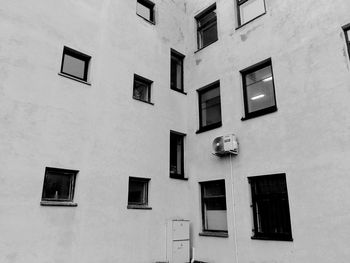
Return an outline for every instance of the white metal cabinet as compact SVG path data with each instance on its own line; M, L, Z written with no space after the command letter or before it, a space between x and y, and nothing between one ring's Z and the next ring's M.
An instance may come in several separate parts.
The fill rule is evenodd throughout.
M171 263L186 263L190 261L190 241L189 220L170 220L167 224L167 260Z

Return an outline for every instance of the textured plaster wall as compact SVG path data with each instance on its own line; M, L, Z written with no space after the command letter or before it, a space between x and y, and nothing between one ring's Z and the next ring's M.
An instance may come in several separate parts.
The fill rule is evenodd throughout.
M0 9L0 124L0 215L0 262L9 263L36 262L58 263L79 262L122 262L145 263L165 260L165 223L169 218L189 218L190 207L186 205L189 199L189 184L184 181L169 180L169 129L185 132L187 123L186 96L170 90L170 47L186 54L187 43L180 28L186 28L186 5L182 2L156 1L156 25L152 25L136 15L136 1L85 0L75 1L11 1L3 0ZM78 207L40 207L45 166L79 170L76 186L75 197ZM60 64L64 45L92 56L89 78L90 86L59 76ZM128 176L150 177L149 204L154 210L127 210ZM132 99L132 85L134 72L153 80L152 95L153 106Z
M350 3L346 1L288 1L266 0L267 14L237 30L235 1L217 0L219 41L196 53L187 60L192 78L188 80L190 107L188 145L189 167L193 191L193 238L197 256L200 260L216 263L235 262L235 251L230 172L230 159L219 159L211 154L211 141L217 136L234 133L238 136L240 144L240 154L232 160L234 184L236 231L238 262L245 263L286 262L349 262L350 254L348 247L350 228L348 224L350 217L348 187L350 180L348 175L350 150L349 123L350 70L344 37L341 27L350 22ZM292 226L293 242L251 240L252 231L251 198L247 177L281 172L286 173ZM270 57L272 61L278 112L245 121L240 120L244 113L241 77L239 71ZM197 236L201 230L200 201L197 182L225 177L228 209L229 239ZM221 128L195 135L198 125L197 89L220 78L223 124ZM203 10L215 1L190 1L189 9L193 16Z
M144 263L165 260L165 223L170 217L191 219L192 241L198 259L212 263L232 263L237 253L239 263L349 262L350 203L347 192L349 183L349 101L350 65L341 27L350 22L350 5L347 0L319 1L266 0L267 14L237 30L234 0L217 0L219 41L196 53L196 25L193 17L214 2L205 0L172 1L156 0L156 26L135 15L136 1L88 0L65 1L40 0L36 1L2 0L0 8L0 232L0 262L9 263L36 262L55 263L78 262L109 262ZM251 240L252 219L247 176L286 172L294 242ZM240 70L271 56L272 60L278 112L242 122L243 104ZM229 238L200 237L201 221L199 181L226 178ZM45 166L79 169L75 197L78 207L43 207L39 206ZM198 105L196 89L220 79L223 127L198 134ZM58 76L64 44L92 56L89 86ZM189 178L188 182L169 179L169 129L186 133L185 172ZM234 186L236 228L233 227L230 159L211 156L211 144L214 137L234 132L239 137L240 154L232 159ZM150 210L126 210L128 176L151 177L149 196ZM169 89L170 47L185 54L185 95ZM152 79L152 106L132 99L133 73ZM238 250L235 249L235 230Z

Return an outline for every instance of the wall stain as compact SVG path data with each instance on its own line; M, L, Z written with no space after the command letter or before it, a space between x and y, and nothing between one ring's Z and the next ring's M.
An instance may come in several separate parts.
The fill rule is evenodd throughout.
M241 34L240 36L242 41L246 41L248 37L249 34L254 31L262 25L257 25L259 26L256 26L246 32L246 34Z
M196 65L199 65L201 63L202 59L196 59Z
M245 34L241 35L243 34L240 35L242 41L246 41L247 39L247 35Z
M162 37L162 41L166 43L169 43L170 41L168 38L164 37Z
M349 72L350 68L349 70L348 56L346 48L343 47L342 52L343 56L345 59L345 63Z
M17 253L16 252L12 252L14 253L11 253L7 255L6 254L6 259L7 259L9 263L14 263L15 262L17 257Z

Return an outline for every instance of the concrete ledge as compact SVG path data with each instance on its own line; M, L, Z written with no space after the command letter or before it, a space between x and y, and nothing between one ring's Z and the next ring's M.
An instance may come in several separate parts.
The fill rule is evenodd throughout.
M41 201L40 204L42 206L62 206L73 207L77 207L78 205L77 203L69 202L52 201Z
M228 233L226 232L213 232L206 231L199 233L199 236L203 236L218 237L226 238L228 237Z

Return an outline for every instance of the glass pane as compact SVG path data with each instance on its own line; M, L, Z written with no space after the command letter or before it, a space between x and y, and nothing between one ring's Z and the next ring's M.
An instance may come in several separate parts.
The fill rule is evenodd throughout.
M145 83L141 82L137 80L135 80L134 84L133 97L136 99L144 101L148 101L149 103L149 85Z
M265 199L257 201L257 207L258 233L275 234L291 233L290 223L290 219L288 206L288 202L286 198L276 199Z
M198 18L197 22L198 20L198 26L201 27L207 23L213 21L217 20L216 19L216 10L214 10L210 12L203 16L199 18Z
M71 198L71 186L73 178L72 174L68 175L60 173L50 172L48 172L45 178L45 180L43 196L44 199L65 200L70 200Z
M202 45L205 46L209 45L210 44L218 39L217 36L217 27L216 23L207 28L203 29L202 34Z
M227 231L227 214L226 210L209 210L211 211L206 211L206 223L205 221L206 230L216 230Z
M273 79L271 71L271 66L269 66L254 72L246 75L246 88L248 104L248 111L249 113L253 112L270 107L275 105L275 99L274 90Z
M202 117L201 127L204 127L211 124L217 123L221 121L221 112L220 93L219 88L215 88L208 91L202 94L201 95L201 119Z
M264 0L250 0L239 6L240 12L240 19L241 19L240 23L243 24L247 22L264 13L265 11L265 9Z
M256 195L265 194L276 194L287 193L287 189L285 177L283 176L274 177L270 176L263 176L263 177L256 179L253 184L255 185L255 186L254 190Z
M137 3L137 11L136 9L137 14L150 21L152 20L151 15L151 9L138 2Z
M202 185L203 189L203 196L204 208L205 226L206 230L218 230L227 231L227 226L226 205L225 188L225 184L224 180L209 182Z
M84 79L85 61L80 59L78 59L67 54L65 54L64 57L62 72L65 73L72 75L81 79Z
M350 30L347 30L346 32L348 41L350 42Z
M143 181L129 180L129 190L128 203L133 204L147 205L147 198L146 196L147 192L146 188L148 183Z
M225 182L223 181L219 181L217 182L210 182L205 184L204 187L204 198L206 197L217 196L221 196L225 195Z
M267 81L271 80L272 74L271 66L270 65L268 66L253 72L246 75L246 85L250 85L256 82L263 81L267 82Z
M172 174L176 174L181 175L183 172L182 162L183 142L183 137L179 135L174 134L170 134L170 173Z
M172 56L171 61L171 86L173 89L182 90L182 60L176 57Z

